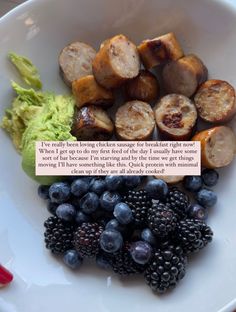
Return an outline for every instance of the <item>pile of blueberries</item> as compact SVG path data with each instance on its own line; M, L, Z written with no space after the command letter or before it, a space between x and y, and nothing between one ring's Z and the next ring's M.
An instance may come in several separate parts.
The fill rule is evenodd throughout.
M170 237L157 237L150 227L147 222L141 225L134 222L134 214L147 212L148 208L140 206L140 200L144 206L150 201L154 211L150 217L156 228L166 226L179 228L186 235L186 224L196 221L195 234L198 225L207 220L208 209L216 204L217 198L215 192L206 187L216 186L219 176L215 170L204 169L201 176L186 176L181 187L185 189L184 193L180 188L171 188L163 180L137 176L113 176L99 177L95 176L69 177L65 180L55 183L50 186L39 186L37 194L47 202L47 208L51 215L45 223L45 246L55 254L62 254L64 263L72 269L80 268L85 257L95 256L97 265L103 268L110 268L109 258L103 255L116 255L124 249L125 240L131 242L125 252L129 253L130 259L127 260L127 254L122 255L126 265L132 268L125 268L126 272L146 272L146 281L153 290L163 292L175 285L178 280L184 276L186 260L182 260L181 274L172 275L168 270L174 271L174 267L164 269L168 271L161 275L157 273L156 279L147 272L155 270L155 256L160 259L163 252L164 262L167 254L174 259L177 251L180 253L178 259L184 259L186 253L181 251L186 244L181 247L181 239L177 242L170 241L173 237L173 230ZM182 217L178 219L178 214L171 216L165 215L166 211L175 205L184 209L182 214L186 220L184 231L178 223ZM171 206L166 205L162 216L158 214L155 218L155 207L159 208L169 202ZM131 208L125 199L131 196L134 204ZM175 193L180 198L173 198L167 197ZM186 200L189 196L193 199L186 206ZM135 203L136 196L139 206L136 210ZM164 243L166 249L162 251L160 246ZM185 202L180 202L185 195ZM171 275L174 281L169 280ZM62 232L65 225L66 231ZM139 200L137 194L141 194ZM128 229L133 229L130 233ZM95 251L91 251L92 247Z

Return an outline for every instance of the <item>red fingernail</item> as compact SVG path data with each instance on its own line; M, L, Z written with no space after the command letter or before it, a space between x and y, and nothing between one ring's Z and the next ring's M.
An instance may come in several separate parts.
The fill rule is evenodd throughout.
M11 273L5 268L1 265L0 266L0 283L3 287L4 286L8 284L13 280L13 276L12 273Z

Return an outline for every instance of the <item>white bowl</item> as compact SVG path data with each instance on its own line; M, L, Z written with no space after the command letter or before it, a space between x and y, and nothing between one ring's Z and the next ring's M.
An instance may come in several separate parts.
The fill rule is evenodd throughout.
M48 215L44 203L36 197L37 186L21 171L20 158L15 151L9 138L4 132L0 130L0 251L0 261L14 273L15 279L11 286L0 291L0 312L8 312L95 311L99 312L158 311L204 312L233 311L233 304L227 304L234 300L236 292L235 188L236 174L236 163L225 169L220 171L220 182L216 188L219 198L218 204L210 213L209 222L215 234L213 243L190 261L186 276L175 290L163 296L155 296L140 278L121 280L108 272L99 270L88 264L77 273L72 272L63 266L61 262L52 257L44 247L43 238L43 223ZM199 55L207 65L211 77L227 80L236 87L236 5L235 1L185 0L59 0L33 0L27 2L0 19L0 59L1 63L0 80L1 89L0 96L0 115L3 116L4 109L10 105L13 96L9 80L13 79L17 80L17 73L7 60L6 53L10 50L30 57L40 70L45 89L61 92L68 91L59 77L57 59L60 50L68 43L74 40L81 40L98 48L101 41L115 34L124 33L137 43L146 38L150 38L171 31L175 32L186 52L193 52Z

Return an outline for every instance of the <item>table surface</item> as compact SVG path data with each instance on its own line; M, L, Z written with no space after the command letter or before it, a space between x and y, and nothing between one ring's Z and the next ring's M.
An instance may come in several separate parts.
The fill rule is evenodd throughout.
M24 0L0 0L0 16L4 15L5 14L12 9L18 5L26 1Z

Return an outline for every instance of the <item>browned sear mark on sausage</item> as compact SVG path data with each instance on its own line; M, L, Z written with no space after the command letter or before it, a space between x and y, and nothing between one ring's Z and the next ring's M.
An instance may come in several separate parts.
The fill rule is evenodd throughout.
M169 128L183 128L184 126L182 120L182 113L179 112L179 113L168 114L164 115L163 120L163 124Z
M165 44L163 44L161 40L157 40L155 41L149 41L147 44L147 45L149 48L154 57L154 58L160 62L167 61L170 59L171 59L171 55Z
M119 56L119 53L116 48L112 43L110 46L111 52L113 56Z

